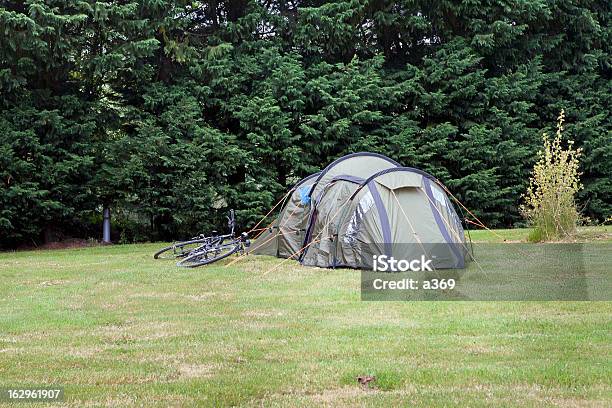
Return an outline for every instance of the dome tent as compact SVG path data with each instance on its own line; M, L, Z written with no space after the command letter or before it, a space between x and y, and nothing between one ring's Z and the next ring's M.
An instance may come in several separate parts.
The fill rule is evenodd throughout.
M331 181L325 189L316 209L317 215L310 226L301 261L305 266L370 268L374 255L385 255L400 259L416 259L422 255L432 258L434 269L463 268L467 252L463 230L459 219L446 194L436 179L421 170L404 167L395 167L377 173L360 182L341 178Z
M350 174L354 177L366 178L379 171L401 165L385 156L376 153L364 152L359 152L340 157L328 165L320 172L309 176L300 181L292 188L290 196L283 207L278 217L268 229L253 242L250 252L255 254L276 256L283 258L293 257L298 258L313 216L313 210L322 190L334 177L346 173Z
M318 174L309 177L297 185L275 225L278 229L271 228L254 243L254 253L297 258L305 265L324 267L340 267L369 268L373 255L384 254L400 259L405 259L425 253L433 259L433 267L438 268L463 268L467 251L463 230L460 221L441 184L432 176L420 170L401 166L396 162L384 156L372 153L355 153L337 159ZM292 229L282 228L284 224L298 225ZM282 250L278 243L290 241L292 246L284 244ZM309 194L304 198L304 192L310 184Z

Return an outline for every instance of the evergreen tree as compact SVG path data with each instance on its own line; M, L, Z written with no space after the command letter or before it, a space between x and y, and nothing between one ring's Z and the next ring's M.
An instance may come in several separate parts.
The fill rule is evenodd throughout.
M566 0L438 2L416 0L264 1L249 0L195 1L171 0L135 1L0 0L0 205L0 246L38 243L65 235L96 236L104 205L113 209L116 230L124 240L168 239L222 227L226 210L236 208L241 227L253 226L296 180L321 168L340 155L361 150L384 153L406 165L424 169L442 180L466 205L491 226L520 226L519 201L532 167L540 136L563 107L567 114L565 134L583 148L583 190L578 197L586 216L598 221L610 216L612 198L611 123L609 111L612 4L605 1L574 2Z

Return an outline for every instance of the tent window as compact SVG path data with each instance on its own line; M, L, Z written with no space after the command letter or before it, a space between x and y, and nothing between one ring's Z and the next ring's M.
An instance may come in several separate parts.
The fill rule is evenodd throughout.
M441 190L434 186L432 186L432 192L434 197L441 205L445 207L447 206L446 199L445 195L444 194Z
M349 222L346 233L344 237L344 242L348 244L353 245L356 243L358 234L364 217L369 210L373 207L374 203L373 198L369 190L360 200Z

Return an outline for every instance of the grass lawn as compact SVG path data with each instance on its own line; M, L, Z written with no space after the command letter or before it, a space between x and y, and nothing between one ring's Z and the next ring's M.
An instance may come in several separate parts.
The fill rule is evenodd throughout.
M486 243L511 242L527 242L527 237L529 233L529 229L499 229L490 231L482 229L470 230L469 232L473 241ZM593 241L602 242L612 242L612 226L593 226L589 227L579 227L574 240L572 241L581 242L589 242Z
M61 250L0 253L0 386L55 385L65 386L65 405L161 406L204 405L287 406L421 405L426 406L610 406L612 402L612 302L360 302L359 271L306 268L290 260L273 273L264 273L281 261L275 258L250 256L226 268L223 264L193 269L179 269L171 262L153 260L151 255L161 244L142 244ZM609 227L581 231L582 237L610 243ZM498 231L506 240L522 240L526 230ZM488 232L472 232L472 239L489 242L501 239ZM376 376L371 388L362 388L355 380L360 375Z

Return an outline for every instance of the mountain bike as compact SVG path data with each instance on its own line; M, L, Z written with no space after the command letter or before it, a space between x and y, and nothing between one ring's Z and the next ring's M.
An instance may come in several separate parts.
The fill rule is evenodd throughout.
M186 257L178 262L177 261L177 266L184 267L194 267L207 265L225 258L236 253L243 254L250 245L247 232L243 232L240 236L234 238L233 233L221 236L222 240L214 244L210 245L194 250Z
M235 253L244 253L245 249L251 245L246 232L237 237L235 235L235 225L234 212L232 209L228 218L228 226L231 233L224 235L215 235L206 243L197 248L193 249L190 253L177 263L177 266L186 267L195 267L209 264L227 257Z
M207 248L217 246L223 243L225 239L234 237L235 219L234 210L230 210L228 218L228 226L231 230L230 234L224 235L219 235L216 231L212 231L212 235L208 236L201 234L184 241L178 241L167 247L161 249L152 256L156 259L169 259L184 258L196 251L201 251Z

